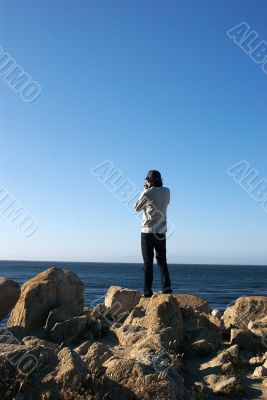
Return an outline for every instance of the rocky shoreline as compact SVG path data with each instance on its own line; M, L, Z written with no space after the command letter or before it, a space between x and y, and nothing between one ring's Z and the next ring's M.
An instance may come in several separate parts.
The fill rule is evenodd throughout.
M142 297L138 291L114 286L110 287L102 303L89 308L84 306L84 284L76 274L68 270L57 268L49 268L20 286L16 283L4 278L0 279L0 321L10 313L6 328L1 328L0 343L0 399L7 400L135 400L177 400L226 399L267 399L267 296L240 297L221 314L218 310L213 310L206 301L194 295L182 294L165 295L156 293L149 299Z

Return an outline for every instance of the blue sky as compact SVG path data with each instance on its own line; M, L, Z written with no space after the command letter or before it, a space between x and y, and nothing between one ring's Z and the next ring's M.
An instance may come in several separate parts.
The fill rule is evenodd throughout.
M265 1L183 0L153 0L71 1L67 0L26 2L1 0L0 46L42 86L42 93L33 103L26 103L0 78L1 110L0 183L38 220L39 230L27 239L0 213L1 259L92 261L141 261L139 228L140 220L132 213L90 172L93 167L109 159L121 171L123 179L129 179L142 191L145 175L149 169L159 169L171 193L171 202L168 213L176 230L168 241L169 262L267 263L266 233L267 229L267 214L258 202L226 173L227 169L243 159L259 172L259 179L267 179L266 153L267 137L266 103L267 74L227 36L226 31L243 21L258 33L260 39L267 40L266 16L267 6Z

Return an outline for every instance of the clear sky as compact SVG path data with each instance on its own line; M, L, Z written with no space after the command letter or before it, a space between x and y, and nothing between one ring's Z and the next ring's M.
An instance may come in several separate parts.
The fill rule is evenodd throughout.
M0 46L43 88L40 95L33 103L27 103L0 77L1 110L0 182L39 223L39 228L31 237L24 237L0 211L0 259L92 261L141 261L139 219L132 213L90 172L92 168L108 159L122 172L122 179L129 179L141 191L148 169L160 169L166 185L171 189L171 202L168 214L176 229L168 241L169 262L267 263L267 214L256 200L226 173L227 169L242 160L258 171L259 179L267 179L266 153L267 145L267 120L266 115L267 75L225 32L244 20L262 39L267 41L266 0L202 0L86 0L53 0L41 1L1 0Z

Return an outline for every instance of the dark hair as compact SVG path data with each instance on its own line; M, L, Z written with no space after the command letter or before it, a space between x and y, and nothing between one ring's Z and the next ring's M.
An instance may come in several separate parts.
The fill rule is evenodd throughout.
M147 175L146 180L154 186L157 187L162 187L163 185L163 183L161 175L159 171L155 170L150 170Z

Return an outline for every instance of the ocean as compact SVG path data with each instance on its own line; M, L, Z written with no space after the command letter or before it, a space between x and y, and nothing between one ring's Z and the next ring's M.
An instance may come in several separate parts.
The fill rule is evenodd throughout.
M267 266L229 265L193 265L169 264L169 269L174 293L184 293L193 294L201 297L207 301L212 307L222 311L237 298L242 296L259 295L267 295ZM65 268L71 270L77 274L85 284L85 306L89 307L102 302L107 289L112 285L122 286L142 291L143 277L142 264L125 263L67 262L9 261L0 261L0 275L14 280L20 284L35 276L42 271L50 267L56 267ZM154 279L153 290L157 291L161 290L160 277L157 265L154 265ZM6 319L0 323L5 326Z

